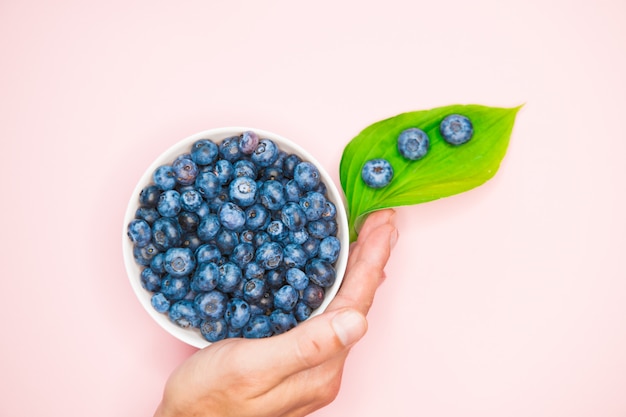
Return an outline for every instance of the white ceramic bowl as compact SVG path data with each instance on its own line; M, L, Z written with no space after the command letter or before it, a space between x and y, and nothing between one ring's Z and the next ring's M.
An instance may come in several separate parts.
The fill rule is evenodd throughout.
M140 302L151 317L165 330L183 342L198 348L202 348L211 344L200 333L198 329L184 329L170 321L166 314L159 313L151 306L151 299L152 293L143 288L140 281L141 266L135 262L133 254L133 246L127 235L127 226L134 217L136 211L139 207L139 195L141 190L152 182L152 175L155 169L162 165L172 163L178 155L189 152L193 143L201 139L210 139L217 143L228 137L238 135L245 131L254 131L262 138L267 138L275 142L281 150L299 155L303 159L316 165L327 188L327 198L334 203L337 209L336 219L338 227L337 236L341 244L341 251L335 266L337 274L335 283L326 290L326 294L323 304L311 314L311 318L324 311L335 296L342 282L347 263L349 244L348 224L344 202L342 195L327 172L313 156L295 143L277 134L259 129L246 127L225 127L203 131L190 136L175 144L157 158L146 170L139 180L133 192L127 207L124 220L122 237L123 255L126 269L132 288Z

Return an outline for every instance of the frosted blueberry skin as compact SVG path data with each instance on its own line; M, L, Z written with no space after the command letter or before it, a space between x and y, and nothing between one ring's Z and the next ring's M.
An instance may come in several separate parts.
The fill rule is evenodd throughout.
M340 242L336 237L332 236L328 236L321 240L319 250L318 256L323 259L333 264L337 259L339 255L340 249Z
M146 187L141 190L139 198L140 207L155 208L157 204L161 191L157 186L153 184Z
M221 182L217 175L213 172L203 172L198 175L195 181L195 186L198 192L206 199L212 199L216 197L219 193L221 189Z
M190 158L181 158L174 161L172 165L172 168L176 176L177 183L184 186L193 184L199 172L198 166Z
M158 250L165 251L170 248L179 246L182 241L182 231L178 223L173 218L167 217L162 217L155 221L152 227L152 242Z
M153 176L153 181L158 188L162 190L169 190L173 189L176 185L176 175L171 165L164 165L159 167L154 171Z
M266 281L261 278L252 278L244 283L243 292L243 296L246 301L251 302L256 302L260 300L264 295L267 290L267 286Z
M216 237L221 228L221 224L219 219L216 214L211 213L201 220L196 230L197 235L204 241L209 241Z
M390 183L393 177L393 169L390 163L384 159L373 159L366 162L363 167L361 172L362 178L366 185L372 188L380 188L384 187Z
M234 291L242 281L243 274L240 268L232 262L227 262L219 267L219 274L217 282L217 289L225 293L228 293Z
M256 339L270 337L272 334L272 329L270 319L268 316L262 315L256 315L249 320L249 321L243 328L243 336L246 338Z
M303 191L312 191L320 184L321 178L319 171L315 165L310 162L306 161L302 162L295 166L294 171L294 180Z
M273 242L267 242L262 245L257 249L256 254L256 262L258 263L267 270L276 269L281 265L283 258L283 251L282 247L279 243Z
M310 280L314 283L320 286L325 287L329 287L335 282L336 276L336 272L333 266L328 262L324 260L317 258L313 258L306 266L305 271Z
M304 250L301 245L290 243L284 246L283 255L283 262L286 267L291 268L295 267L300 268L304 268L308 259L307 253Z
M142 287L149 291L154 292L159 290L161 285L161 275L157 273L151 268L148 267L143 269L140 275L140 280Z
M219 153L222 158L232 163L240 159L243 155L239 148L239 136L234 136L225 139L220 143L219 148Z
M229 327L233 329L240 329L244 327L248 322L251 316L250 308L247 302L241 299L237 298L233 298L226 307L226 311L224 317Z
M231 202L225 202L220 208L218 214L221 225L225 228L229 230L236 231L242 230L245 224L246 218L245 213L242 208L235 204Z
M303 290L302 301L307 305L313 309L319 308L323 302L325 295L325 289L317 284L312 282L310 282L308 286Z
M473 126L469 118L465 116L457 114L452 114L443 119L440 125L440 132L444 140L450 144L457 146L468 142L472 137L474 132L473 130Z
M256 150L259 143L259 137L257 133L252 131L247 131L242 133L239 140L238 147L240 152L246 155L250 155Z
M167 273L174 277L181 277L186 276L192 273L196 266L196 261L192 250L188 248L171 248L165 253L164 262L164 268Z
M248 207L255 203L257 199L257 184L253 178L246 176L241 176L236 178L229 184L229 197L233 202L241 207Z
M228 301L228 297L223 292L215 290L201 293L194 298L194 304L202 316L207 319L218 319L224 316L224 315Z
M214 163L218 155L219 150L217 145L212 141L208 139L197 140L192 146L191 151L191 158L197 165L204 166Z
M309 284L309 280L305 272L298 268L293 267L287 270L285 275L287 283L292 286L295 290L299 291L303 291Z
M410 160L418 160L424 157L428 153L430 142L426 133L420 129L416 128L410 128L405 130L399 135L397 143L398 150L403 157Z
M279 309L275 309L269 316L271 325L274 332L274 334L281 334L293 328L297 325L297 321L294 316L292 312L285 312Z
M268 139L259 139L258 145L254 151L250 156L251 160L258 166L263 167L267 167L273 164L279 156L279 152L278 148L274 142Z
M171 301L175 301L182 300L186 296L190 289L189 279L186 277L174 277L170 275L166 275L161 282L161 291L166 298Z
M200 329L201 333L206 340L213 343L226 338L228 333L228 327L224 319L220 317L220 319L209 320L205 320L201 322Z
M297 320L301 322L307 319L311 316L313 310L301 300L296 304L296 306L294 309L294 315L296 319Z
M170 302L169 301L162 293L158 292L152 295L151 300L151 304L156 311L160 313L165 313L169 310L170 306Z
M130 222L127 228L127 233L131 241L135 245L138 247L143 247L150 243L152 236L152 232L149 224L145 220L135 219Z
M194 273L190 285L192 291L201 292L211 291L217 287L217 283L219 276L219 270L217 265L213 262L206 262L202 263L199 263Z
M168 312L169 318L180 327L185 328L196 327L200 326L202 319L199 313L194 307L193 301L187 300L181 300L174 303L170 308Z
M306 213L300 206L300 205L294 202L287 202L281 211L281 220L287 227L290 231L294 232L302 230L305 226L307 221Z
M298 293L292 286L287 284L283 286L274 292L274 307L286 312L292 311L296 304L298 300Z

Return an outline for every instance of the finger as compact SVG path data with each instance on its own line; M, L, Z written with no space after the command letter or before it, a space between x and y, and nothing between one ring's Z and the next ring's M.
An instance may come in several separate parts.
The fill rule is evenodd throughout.
M240 366L253 374L261 364L270 365L272 371L260 370L267 373L262 377L274 379L276 384L293 374L315 367L329 360L350 347L364 335L367 329L367 323L364 316L354 309L344 309L322 314L299 324L298 326L283 334L269 338L256 340L255 355L242 355L238 358Z
M391 209L386 209L378 211L369 214L364 224L359 233L357 241L352 245L347 267L350 268L356 259L363 241L366 240L373 230L384 224L395 224L395 210Z
M353 308L366 315L373 301L375 293L384 278L384 268L389 258L391 250L397 239L397 229L391 224L385 223L372 229L365 238L359 240L359 249L357 253L353 254L354 258L351 265L344 278L342 285L335 298L328 307L329 311L344 308Z

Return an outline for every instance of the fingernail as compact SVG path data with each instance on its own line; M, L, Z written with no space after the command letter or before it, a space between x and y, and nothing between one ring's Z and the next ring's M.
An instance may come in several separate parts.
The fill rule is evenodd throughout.
M399 237L399 233L397 229L395 229L391 232L390 237L390 247L393 249L395 246L397 242Z
M354 310L347 310L337 314L332 320L332 326L337 336L344 346L349 346L358 341L365 333L367 329L367 323L364 317Z

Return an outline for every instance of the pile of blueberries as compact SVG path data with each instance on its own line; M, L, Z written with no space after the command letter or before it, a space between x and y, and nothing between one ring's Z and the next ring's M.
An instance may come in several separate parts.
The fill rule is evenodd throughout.
M326 187L315 164L280 149L276 143L250 130L217 143L209 139L196 140L188 153L181 154L170 164L161 166L154 171L151 183L140 191L138 210L127 228L136 262L143 268L140 277L142 286L152 293L151 302L156 311L167 314L170 320L184 328L196 328L210 343L229 337L262 338L285 332L307 318L322 304L327 290L336 280L335 264L340 253L340 242L337 236L336 207L327 197Z
M397 147L400 154L407 160L415 161L423 158L429 150L430 142L428 135L422 130L418 128L410 128L401 132L397 141ZM456 114L452 114L445 117L440 123L439 130L444 140L451 145L458 146L466 143L472 138L474 131L473 126L469 118L463 115ZM366 185L372 188L380 188L384 187L390 183L394 174L392 166L386 159L380 158L366 161L361 172L362 178Z

